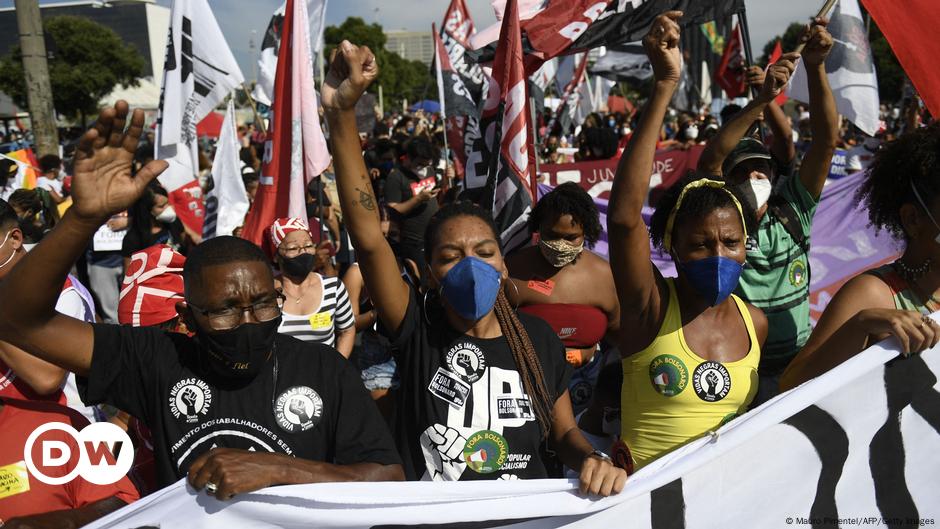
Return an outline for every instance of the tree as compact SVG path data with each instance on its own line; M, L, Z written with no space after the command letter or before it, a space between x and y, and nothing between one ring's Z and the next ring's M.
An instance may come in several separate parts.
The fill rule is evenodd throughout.
M324 30L325 56L329 57L331 52L343 40L348 40L355 44L368 46L376 56L380 69L378 81L370 86L369 91L375 94L381 84L384 97L390 105L400 104L403 100L416 101L426 96L425 91L429 86L433 86L430 69L420 61L407 60L392 52L385 49L386 37L382 26L376 23L368 24L360 17L349 17L339 26L329 26Z
M71 16L59 16L45 20L43 25L50 51L49 68L54 103L57 113L73 119L96 113L101 98L112 92L117 85L136 86L144 71L145 61L134 46L125 44L113 30L86 18ZM18 105L26 106L27 96L23 70L21 50L17 44L0 62L0 90L8 94Z
M783 53L786 53L795 50L799 43L799 39L804 29L805 25L797 22L793 22L787 28L782 36L778 35L772 38L763 48L763 54L759 60L759 64L765 68L777 42L781 41Z

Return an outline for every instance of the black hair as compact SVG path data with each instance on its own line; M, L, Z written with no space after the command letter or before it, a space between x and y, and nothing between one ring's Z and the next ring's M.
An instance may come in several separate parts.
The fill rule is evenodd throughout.
M137 236L137 240L142 241L150 241L152 236L151 230L155 222L152 213L156 195L160 195L168 197L167 191L154 180L147 188L141 196L131 207L128 211L128 215L130 223L129 230L134 232Z
M244 239L232 236L219 236L210 239L192 248L188 253L182 273L187 300L194 282L198 282L203 268L218 265L239 262L260 262L270 267L270 262L260 247Z
M15 211L7 201L0 199L0 230L4 231L4 232L18 226L19 219Z
M735 188L727 186L722 189L710 186L702 186L688 191L674 221L672 237L674 241L676 233L690 222L698 221L717 209L729 208L737 209L732 197L736 198L741 207L744 220L744 226L748 233L754 233L757 225L755 212ZM671 249L664 247L665 233L669 215L674 208L681 192L686 186L709 176L690 171L686 175L667 189L660 197L650 223L649 231L651 240L655 246L667 252Z
M53 170L57 170L61 166L62 161L57 155L49 154L43 156L39 158L38 162L40 168L43 173L46 173Z
M405 148L405 152L411 160L418 158L423 158L431 160L436 160L439 156L439 150L429 141L423 138L416 137L407 142Z
M609 159L615 156L617 152L619 140L613 130L606 126L601 127L588 127L583 129L581 133L580 144L583 152L586 147L588 155L583 159L590 160L598 160Z
M719 113L721 120L721 124L724 125L734 118L742 109L742 107L734 103L726 105Z
M489 227L492 231L495 239L501 247L500 235L492 216L490 212L471 202L467 201L458 201L441 207L430 219L425 230L424 240L426 260L430 262L433 249L438 242L439 232L441 227L445 222L457 217L465 216L474 217L483 220Z
M868 176L859 189L856 199L868 209L870 224L880 230L886 230L897 240L907 240L901 220L900 211L902 205L909 203L923 209L913 192L912 185L916 188L926 206L930 207L940 193L940 121L929 126L916 129L901 136L893 142L883 145L876 154Z
M558 186L539 200L530 214L528 221L528 228L531 233L539 232L541 223L545 220L553 220L567 214L571 215L574 221L582 227L586 243L589 248L593 248L602 233L598 209L592 198L584 189L574 182L567 182Z
M0 158L0 189L5 188L10 180L16 177L17 167L16 163L11 160L4 158Z
M43 210L43 205L37 189L18 189L12 193L8 199L10 206L14 206L21 211L30 211L34 214L40 214Z

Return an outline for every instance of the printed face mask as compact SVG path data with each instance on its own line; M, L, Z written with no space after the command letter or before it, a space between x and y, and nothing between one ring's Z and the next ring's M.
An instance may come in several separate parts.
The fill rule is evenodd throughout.
M745 202L747 202L755 212L759 211L769 200L773 186L769 179L759 178L752 178L740 184L736 188L742 196Z
M210 369L221 376L228 378L251 378L257 375L263 366L268 354L273 350L275 337L281 321L280 316L272 320L258 323L247 323L226 331L208 331L197 325L195 331L197 338L206 350Z
M501 286L501 275L493 266L482 260L475 257L466 257L449 270L441 282L441 294L450 307L454 309L461 318L470 321L477 321L490 312L495 304Z
M539 239L539 248L543 257L556 268L561 268L574 261L583 250L583 242L577 245L573 245L562 239L553 240Z
M164 209L160 214L154 218L158 221L166 224L173 223L177 218L177 216L174 208L168 205Z
M711 306L717 306L727 299L738 285L743 266L735 260L719 256L678 263L688 281Z

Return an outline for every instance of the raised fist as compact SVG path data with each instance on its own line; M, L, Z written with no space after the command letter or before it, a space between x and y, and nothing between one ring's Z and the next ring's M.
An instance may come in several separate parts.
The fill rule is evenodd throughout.
M813 23L805 28L799 42L806 43L802 53L802 58L806 61L807 65L817 66L825 62L826 59L833 48L834 42L832 36L827 29L828 20L824 18L816 18Z
M778 61L768 67L762 87L758 97L759 100L768 103L772 101L784 91L796 66L796 61L800 58L800 54L796 53L786 53Z
M297 415L301 422L304 423L308 422L310 419L305 404L303 400L299 398L295 398L290 400L289 407L288 406L289 411Z
M680 29L677 21L682 15L682 11L669 11L656 18L647 34L643 40L643 44L653 69L656 81L670 81L678 83L680 75L681 61L681 52L679 47Z
M197 413L196 406L196 392L192 388L188 387L182 392L181 399L186 406L187 410L185 412L186 415L194 415Z
M354 108L361 95L366 89L379 75L379 69L374 55L369 48L364 46L360 47L345 40L332 52L329 67L321 92L322 106L327 110L350 110Z

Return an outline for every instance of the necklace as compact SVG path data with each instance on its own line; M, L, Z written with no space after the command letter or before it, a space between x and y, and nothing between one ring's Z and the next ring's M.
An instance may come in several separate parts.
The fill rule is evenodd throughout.
M930 270L932 262L930 258L928 258L920 265L916 267L909 266L899 258L892 264L899 275L910 283L912 283L924 277Z

